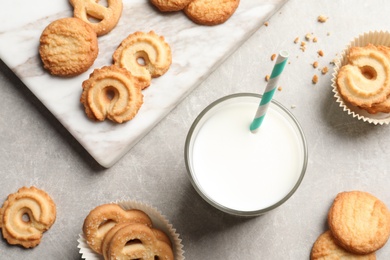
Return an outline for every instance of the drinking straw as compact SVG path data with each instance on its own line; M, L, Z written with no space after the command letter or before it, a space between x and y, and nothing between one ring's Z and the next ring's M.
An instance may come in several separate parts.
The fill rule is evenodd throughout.
M269 105L276 89L277 83L284 68L289 55L288 51L281 51L278 56L275 64L273 68L272 73L269 80L259 105L258 109L252 122L250 126L250 132L257 132L263 121Z

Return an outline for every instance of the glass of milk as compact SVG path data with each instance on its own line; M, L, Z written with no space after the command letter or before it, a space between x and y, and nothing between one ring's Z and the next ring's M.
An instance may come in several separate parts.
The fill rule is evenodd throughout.
M256 133L252 133L249 129L261 100L262 95L247 93L240 93L227 96L215 101L203 110L193 123L188 133L185 145L185 162L192 184L201 197L216 208L231 214L243 216L253 216L265 213L279 206L289 199L297 189L303 179L307 166L308 150L304 134L296 118L282 105L273 99L270 104L262 124Z

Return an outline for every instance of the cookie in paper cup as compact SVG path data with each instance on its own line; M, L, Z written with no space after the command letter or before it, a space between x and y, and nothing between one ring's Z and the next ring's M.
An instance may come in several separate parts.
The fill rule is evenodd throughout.
M172 245L174 257L175 260L185 260L182 241L179 237L179 235L163 214L160 211L153 207L144 203L136 201L116 201L115 204L117 204L126 210L133 209L141 210L149 216L152 221L153 228L159 229L165 233L170 238ZM103 260L103 256L97 253L90 248L83 233L79 234L78 245L79 251L82 259L91 260Z
M339 91L337 84L337 77L341 68L348 63L348 57L349 51L351 47L364 47L370 44L377 46L385 46L390 47L390 33L382 31L374 31L372 32L364 33L351 41L342 52L340 57L335 61L334 73L332 75L332 91L337 102L343 110L353 117L363 121L377 125L386 125L390 123L390 113L385 113L379 112L375 114L371 114L366 110L349 102L343 98Z

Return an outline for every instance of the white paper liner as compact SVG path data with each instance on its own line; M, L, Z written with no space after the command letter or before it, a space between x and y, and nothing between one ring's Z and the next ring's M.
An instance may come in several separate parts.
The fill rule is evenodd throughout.
M140 210L144 212L152 219L153 227L159 229L164 232L168 235L172 243L173 251L175 260L185 260L182 241L179 237L179 235L167 219L160 211L153 207L144 203L136 201L117 201L113 202L121 206L124 210L132 209L136 209ZM89 246L86 241L83 233L79 234L78 245L79 251L82 259L91 260L103 260L103 256L98 254L92 250Z
M351 104L343 99L339 93L336 81L338 73L341 67L347 64L347 57L350 47L364 47L370 43L374 45L381 45L390 47L390 33L386 31L371 31L358 36L353 39L342 52L340 57L335 61L334 73L332 75L332 85L334 96L336 99L336 101L343 110L353 117L363 121L377 125L386 125L390 123L390 113L384 113L370 114L365 110Z

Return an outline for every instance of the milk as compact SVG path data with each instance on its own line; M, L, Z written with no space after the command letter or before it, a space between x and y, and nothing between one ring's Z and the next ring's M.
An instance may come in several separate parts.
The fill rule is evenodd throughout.
M270 106L263 122L257 133L252 133L249 128L259 104L259 98L244 98L232 99L221 103L207 112L198 124L192 135L192 150L191 167L193 181L197 186L198 191L208 200L220 207L245 212L258 211L273 206L290 195L300 180L306 166L306 149L304 140L298 127L287 113L277 105Z

